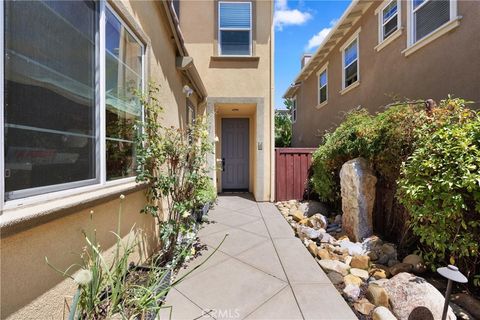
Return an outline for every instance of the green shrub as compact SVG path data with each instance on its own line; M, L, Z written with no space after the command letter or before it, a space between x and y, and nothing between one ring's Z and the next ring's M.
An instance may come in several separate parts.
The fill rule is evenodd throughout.
M325 134L323 142L315 152L313 156L313 170L312 183L315 191L323 201L334 202L339 199L340 193L338 174L343 164L347 161L360 156L369 160L376 172L388 181L394 181L398 176L401 164L411 153L414 137L414 131L423 120L426 115L421 107L405 103L393 106L383 112L373 116L363 109L353 111L347 114L345 119L335 131Z
M211 178L205 176L201 180L198 185L198 187L195 193L195 206L198 207L202 206L206 204L211 204L215 202L217 197L217 191L213 183Z
M424 258L433 269L444 264L449 261L458 265L470 276L478 272L478 264L480 260L479 246L480 240L480 119L469 110L463 108L463 102L455 101L448 101L448 106L455 112L443 114L441 123L426 123L420 131L415 150L412 155L402 167L399 183L398 196L399 200L406 208L410 215L410 225L413 233L419 237L421 250Z

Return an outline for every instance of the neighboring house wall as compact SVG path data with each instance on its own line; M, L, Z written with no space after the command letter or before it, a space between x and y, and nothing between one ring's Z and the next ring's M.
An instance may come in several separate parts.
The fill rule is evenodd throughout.
M67 279L49 267L44 260L46 256L51 264L62 270L80 261L79 256L86 244L82 231L91 231L95 227L98 240L107 257L112 257L116 238L111 232L117 230L117 220L121 194L125 194L120 235L124 241L132 238L136 233L139 237L140 247L131 258L136 262L143 261L153 253L159 246L155 221L151 216L139 213L145 203L144 188L131 180L110 185L99 185L97 189L70 189L68 194L45 194L36 203L28 204L29 199L13 208L6 203L0 217L2 227L0 276L1 280L1 319L62 319L66 309L64 302L70 303L76 287L72 280ZM161 1L114 1L111 5L142 42L146 45L145 68L146 73L145 82L152 81L159 85L159 99L165 110L163 117L164 124L179 127L186 122L186 99L182 89L188 82L174 66L178 50L173 40L173 33L168 23L166 12ZM195 93L190 99L196 106L197 98ZM93 222L90 221L90 210L93 210Z
M238 117L247 117L255 120L250 122L250 126L255 126L255 139L251 139L250 150L255 152L251 155L254 166L250 165L250 191L254 193L256 200L263 201L273 200L273 105L272 101L273 79L273 1L252 1L252 55L244 57L227 57L219 55L218 40L218 7L219 1L211 0L207 1L180 1L180 26L185 39L186 47L193 58L208 92L207 109L212 123L218 123L212 129L212 138L218 136L221 140L219 124L219 119L213 120L214 118L229 117L235 117L235 113L229 114L232 109L238 109ZM220 140L216 145L216 154L210 162L212 166L221 164L216 159L221 159ZM216 179L218 190L222 191L221 180L221 171L216 171ZM252 103L256 109L249 113ZM261 150L257 147L260 142Z
M295 95L297 99L297 120L293 126L292 147L316 147L320 142L325 130L330 130L340 123L345 113L354 108L361 107L368 109L371 113L381 111L383 106L397 99L425 99L432 98L437 101L444 98L449 94L477 102L474 106L479 107L480 94L480 40L477 33L480 28L480 5L474 1L458 1L458 16L462 16L459 26L407 56L401 52L407 48L407 1L398 1L401 5L401 34L378 52L375 48L378 43L378 18L375 11L383 2L374 2L328 55L299 87ZM359 52L360 84L342 95L342 54L340 49L359 28ZM328 62L328 102L318 109L318 79L316 73Z

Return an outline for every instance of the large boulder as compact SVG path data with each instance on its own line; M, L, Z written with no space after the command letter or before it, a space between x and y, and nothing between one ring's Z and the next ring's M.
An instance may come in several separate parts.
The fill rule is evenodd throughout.
M342 226L348 237L354 241L360 241L364 238L371 236L373 231L373 227L372 216L375 198L375 187L377 179L370 168L367 161L362 158L357 158L344 163L340 171L341 191L343 216L342 217Z
M403 272L398 274L386 282L383 287L388 294L393 313L400 320L408 320L413 310L419 307L426 307L432 314L434 319L441 319L442 317L443 306L445 301L443 295L434 287L425 280L412 274ZM447 314L447 319L452 320L457 319L450 307Z

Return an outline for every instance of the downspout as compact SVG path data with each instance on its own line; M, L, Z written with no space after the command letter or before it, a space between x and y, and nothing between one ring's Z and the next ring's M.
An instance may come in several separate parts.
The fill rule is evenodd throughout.
M270 183L270 202L273 202L275 199L275 144L274 134L275 130L274 123L274 107L275 109L274 100L274 52L275 28L273 23L274 1L272 1L272 7L271 14L272 12L271 29L270 57L270 117L271 121L270 126L270 146L271 144L270 153L271 166Z

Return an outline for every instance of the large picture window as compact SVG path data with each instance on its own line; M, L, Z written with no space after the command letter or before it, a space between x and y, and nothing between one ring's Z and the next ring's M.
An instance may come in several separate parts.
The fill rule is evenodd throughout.
M84 1L4 1L4 72L3 76L4 90L3 126L4 130L4 199L9 200L92 184L97 184L109 179L132 176L134 164L134 123L141 118L141 108L133 92L142 88L143 46L124 26L104 2ZM104 85L100 86L100 79L105 79ZM105 26L100 26L100 21L106 21ZM101 162L106 158L106 169ZM99 54L104 46L105 54Z
M5 1L4 60L5 69L4 80L4 141L5 155L4 170L6 199L16 198L48 191L52 188L40 188L56 185L55 189L66 188L65 183L87 184L96 179L97 157L95 143L97 132L95 121L96 117L95 89L96 49L95 41L97 9L94 1Z
M247 56L252 55L252 6L251 2L219 2L219 51L220 55Z

